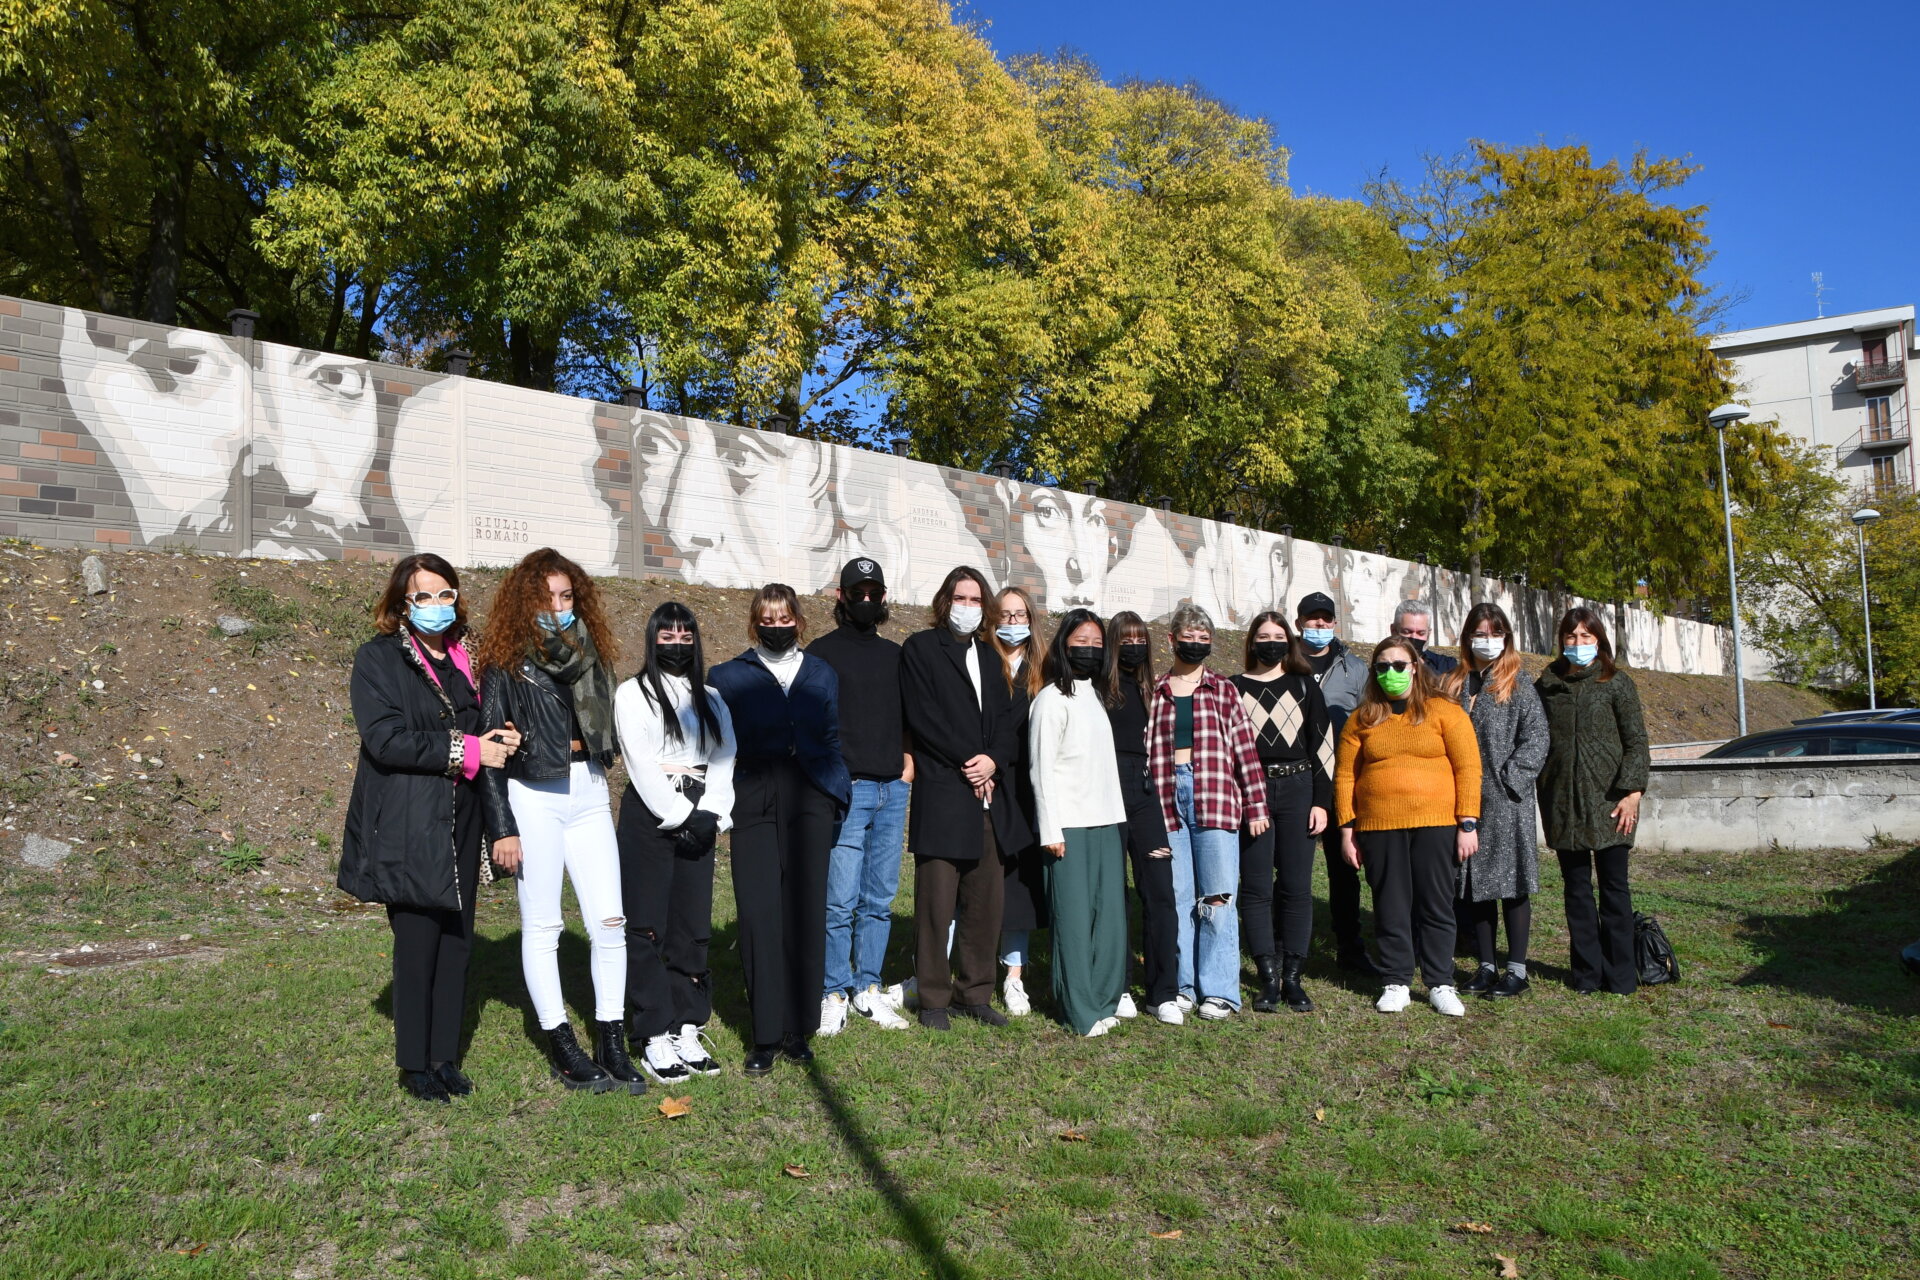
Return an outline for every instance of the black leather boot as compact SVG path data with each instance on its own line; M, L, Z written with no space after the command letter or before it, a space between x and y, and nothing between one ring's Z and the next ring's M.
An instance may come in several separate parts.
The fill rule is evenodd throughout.
M1477 966L1475 976L1459 987L1462 993L1477 995L1483 994L1492 989L1499 982L1500 972L1494 965L1482 963Z
M449 1103L452 1097L438 1075L431 1071L402 1070L400 1075L403 1088L414 1097L423 1101L441 1103Z
M627 1051L623 1024L618 1020L595 1022L596 1048L594 1060L615 1083L616 1089L623 1085L629 1094L640 1094L646 1091L646 1081L631 1061Z
M1303 957L1289 954L1284 959L1281 972L1280 998L1291 1011L1306 1013L1314 1011L1315 1006L1305 992L1301 982Z
M564 1022L559 1026L546 1030L550 1062L554 1076L567 1088L577 1090L584 1089L602 1093L613 1087L614 1082L608 1073L595 1064L579 1046L570 1023Z
M1281 995L1279 972L1275 956L1255 956L1254 961L1259 980L1259 990L1252 1003L1253 1009L1258 1012L1268 1013L1277 1012Z

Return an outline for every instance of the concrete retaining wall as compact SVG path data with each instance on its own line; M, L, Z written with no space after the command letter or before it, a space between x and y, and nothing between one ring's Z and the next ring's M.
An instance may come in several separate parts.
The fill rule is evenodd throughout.
M1748 852L1777 846L1796 849L1862 847L1880 837L1920 843L1920 755L1897 754L1742 760L1688 760L1655 762L1645 798L1639 848L1668 851Z

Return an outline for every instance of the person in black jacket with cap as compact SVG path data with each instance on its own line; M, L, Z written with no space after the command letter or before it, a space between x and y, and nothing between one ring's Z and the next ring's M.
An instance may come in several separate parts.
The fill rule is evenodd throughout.
M338 887L359 900L385 903L392 935L392 1001L397 1061L404 1087L418 1099L443 1103L473 1088L458 1064L477 887L484 842L481 803L475 780L483 766L500 767L516 751L521 736L509 728L481 737L480 702L472 663L464 647L465 613L455 569L437 554L415 553L396 563L374 614L378 634L357 650L350 680L351 703L362 743L343 835Z

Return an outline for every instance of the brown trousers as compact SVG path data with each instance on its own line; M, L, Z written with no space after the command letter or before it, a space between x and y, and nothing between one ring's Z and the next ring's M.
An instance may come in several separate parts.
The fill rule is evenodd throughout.
M916 976L921 1010L937 1010L959 1005L988 1005L994 991L1004 892L1004 873L990 817L982 816L985 823L981 858L974 861L915 856ZM950 966L948 952L948 929L956 924Z

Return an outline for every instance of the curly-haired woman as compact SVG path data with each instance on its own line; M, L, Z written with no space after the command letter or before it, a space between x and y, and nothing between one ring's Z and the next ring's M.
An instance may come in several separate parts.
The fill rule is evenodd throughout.
M549 547L533 552L508 571L496 591L480 648L484 726L518 728L523 741L506 768L485 770L483 791L494 862L518 878L524 976L557 1078L569 1088L644 1090L645 1082L626 1052L623 1027L627 957L618 850L605 776L617 753L613 705L616 644L594 583L578 565ZM595 1055L590 1058L578 1045L564 1008L558 964L563 876L571 879L589 936L595 1000Z

